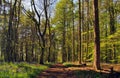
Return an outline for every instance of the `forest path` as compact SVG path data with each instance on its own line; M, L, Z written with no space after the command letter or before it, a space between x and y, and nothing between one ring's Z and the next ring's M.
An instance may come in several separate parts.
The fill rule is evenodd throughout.
M83 65L74 65L70 67L67 67L62 64L56 64L54 65L53 65L48 69L44 71L37 76L37 78L98 78L96 77L101 78L120 78L120 65L113 65L115 71L111 72L110 67L111 69L111 65L107 64L108 65L103 64L105 65L102 65L102 70L96 71L92 68L94 67Z
M48 69L42 72L37 78L77 78L72 70L68 68L62 64L56 64L52 66Z

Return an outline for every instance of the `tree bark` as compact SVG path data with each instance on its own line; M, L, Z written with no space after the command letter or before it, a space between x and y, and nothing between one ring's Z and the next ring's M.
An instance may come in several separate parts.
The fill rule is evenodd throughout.
M78 32L78 47L79 55L78 53L79 64L83 63L82 62L81 57L81 1L79 0L79 25L78 29L79 27Z
M98 0L94 0L94 15L95 13L94 18L95 18L94 25L94 37L95 39L94 44L95 42L94 51L95 49L94 56L94 68L97 70L101 69L100 68L100 35L99 31L100 33L99 26L99 17L98 10L99 12L98 7Z
M42 40L41 52L40 63L40 64L44 64L44 58L45 46L45 40L43 36L41 40Z

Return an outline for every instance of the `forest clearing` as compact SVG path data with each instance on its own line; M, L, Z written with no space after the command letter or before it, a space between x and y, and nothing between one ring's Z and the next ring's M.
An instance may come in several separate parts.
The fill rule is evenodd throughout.
M0 78L120 78L120 0L0 0Z

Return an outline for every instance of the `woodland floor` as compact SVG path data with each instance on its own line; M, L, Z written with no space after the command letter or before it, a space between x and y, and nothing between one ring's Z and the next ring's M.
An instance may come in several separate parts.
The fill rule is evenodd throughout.
M96 71L90 66L78 65L64 66L66 65L60 64L57 64L53 65L48 69L44 71L37 76L37 78L120 78L120 65L116 65L104 64L102 66L102 70ZM111 68L112 66L114 71L112 72L111 73Z

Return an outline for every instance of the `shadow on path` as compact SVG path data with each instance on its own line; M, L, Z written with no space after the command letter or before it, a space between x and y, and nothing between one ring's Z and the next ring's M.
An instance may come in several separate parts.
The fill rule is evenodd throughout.
M67 67L61 64L56 64L54 65L53 65L48 69L44 71L40 74L38 74L40 75L36 77L39 78L120 78L120 72L115 72L115 71L111 73L109 70L106 70L94 71L95 70L91 67L84 66L83 68L83 66L79 67L73 66L75 67L70 66L72 67Z

